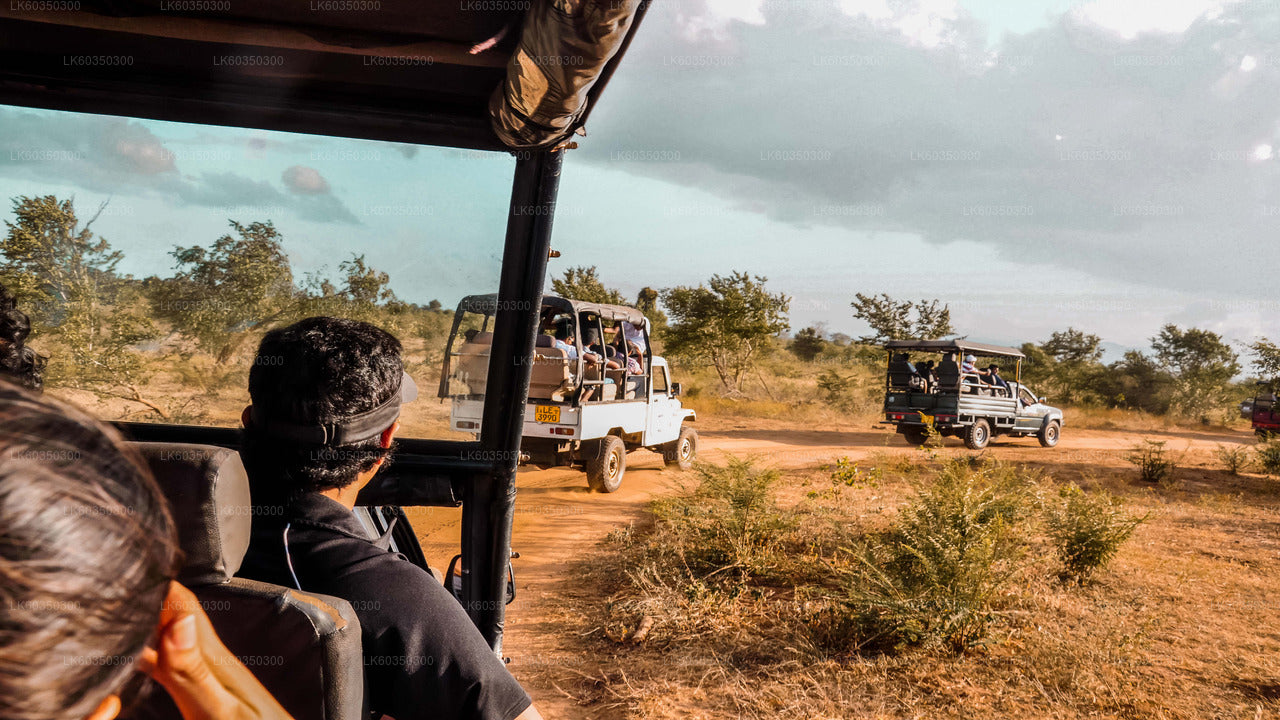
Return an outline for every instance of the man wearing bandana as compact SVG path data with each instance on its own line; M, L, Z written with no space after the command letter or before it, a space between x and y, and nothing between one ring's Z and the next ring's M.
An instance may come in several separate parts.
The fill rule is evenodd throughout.
M253 536L240 576L347 599L362 625L367 701L372 711L400 720L435 718L478 718L500 720L540 718L529 697L496 656L453 596L429 573L388 548L386 538L371 537L352 511L359 492L391 458L401 405L416 398L418 388L404 371L400 343L392 335L368 323L318 316L266 334L249 375L250 406L243 411L244 439L241 453L250 478L254 505Z

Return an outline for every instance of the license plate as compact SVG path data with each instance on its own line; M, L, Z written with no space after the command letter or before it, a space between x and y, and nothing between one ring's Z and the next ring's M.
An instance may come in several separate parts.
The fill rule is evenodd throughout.
M537 405L535 411L535 421L543 423L560 423L560 406Z

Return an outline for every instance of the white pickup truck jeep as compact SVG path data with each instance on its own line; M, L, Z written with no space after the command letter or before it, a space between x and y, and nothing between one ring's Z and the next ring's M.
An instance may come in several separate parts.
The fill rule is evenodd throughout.
M672 383L668 362L652 353L646 317L636 308L544 296L542 303L542 322L533 357L521 449L528 462L548 466L582 464L592 490L614 492L621 486L629 451L644 448L662 453L666 464L688 470L697 454L697 432L686 424L696 419L694 411L681 407L679 383ZM461 432L480 433L492 341L491 324L498 303L495 294L464 297L456 311L438 395L451 400L451 429Z

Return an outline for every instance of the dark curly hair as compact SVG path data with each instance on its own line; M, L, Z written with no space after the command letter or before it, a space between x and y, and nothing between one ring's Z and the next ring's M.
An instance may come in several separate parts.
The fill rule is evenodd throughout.
M7 380L31 390L39 391L43 385L43 372L47 359L25 345L26 339L30 333L31 325L28 316L17 309L16 299L4 286L0 284L0 380Z
M249 374L249 392L254 408L275 419L309 423L331 423L374 409L398 393L403 375L402 345L393 335L368 323L331 317L313 317L265 334ZM390 460L391 450L380 446L379 438L338 446L317 446L300 444L263 434L250 423L245 429L241 451L255 497L274 502L302 493L346 487L381 460Z
M9 720L81 720L111 694L120 695L127 706L142 688L136 661L158 624L163 600L181 562L174 525L165 497L136 453L112 430L67 405L0 382L0 577L4 577L0 618L0 717Z

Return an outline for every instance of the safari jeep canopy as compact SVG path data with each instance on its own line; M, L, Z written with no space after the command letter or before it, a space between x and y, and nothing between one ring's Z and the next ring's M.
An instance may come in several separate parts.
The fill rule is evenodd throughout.
M1007 357L1021 359L1026 356L1019 350L1009 347L972 342L965 340L891 340L884 345L887 350L935 352L955 352L959 354L972 354L981 356Z
M605 319L616 321L625 321L638 328L647 326L647 319L640 310L629 306L595 303L547 295L542 298L542 306L576 314L586 312L594 313ZM498 296L494 294L466 296L460 302L459 307L461 311L488 315L494 315L498 306Z
M469 442L404 439L395 464L360 495L362 505L462 505L462 595L468 614L496 651L501 653L517 466L523 428L521 409L530 383L529 364L514 361L533 352L565 144L584 124L635 33L650 0L5 0L0 6L0 103L58 110L486 150L518 150L509 207L484 413L486 419L479 440ZM239 431L219 428L127 423L123 429L136 440L239 446ZM407 523L397 524L409 547L419 547Z
M531 149L552 147L582 127L648 5L640 0L142 0L8 0L0 5L0 103L96 113L480 149Z

